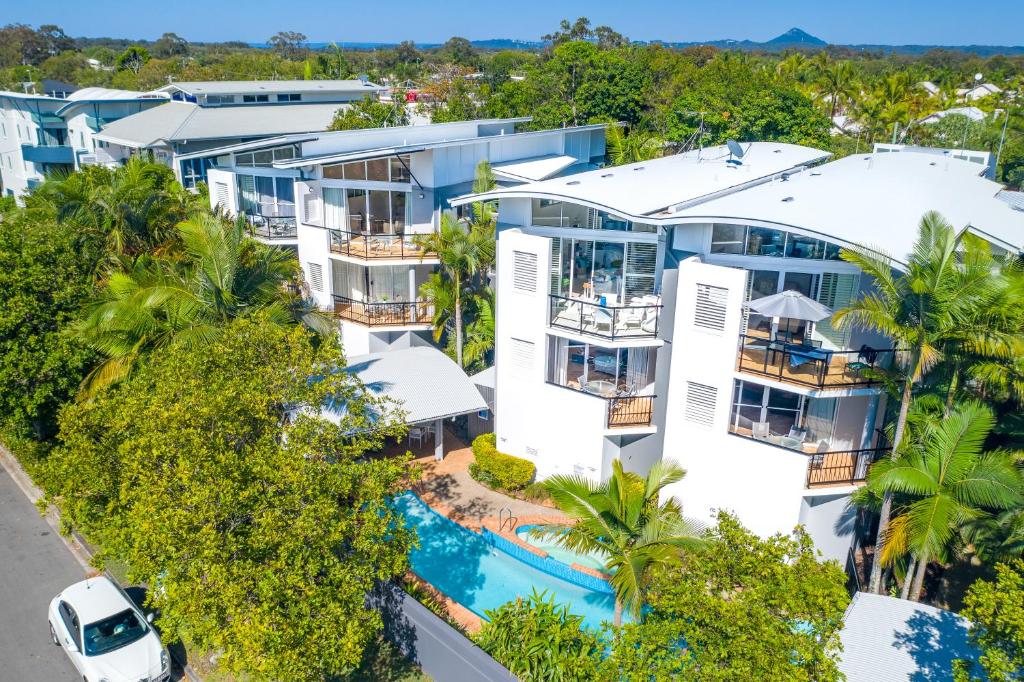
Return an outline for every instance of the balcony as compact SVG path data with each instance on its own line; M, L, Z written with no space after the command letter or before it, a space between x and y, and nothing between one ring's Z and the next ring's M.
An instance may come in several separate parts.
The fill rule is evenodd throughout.
M787 449L806 455L808 460L805 482L805 488L812 489L827 487L859 485L865 482L871 463L891 453L891 448L885 447L858 449L831 449L831 444L825 440L816 443L808 441L799 432L791 431L790 435L780 436L769 434L752 434L749 429L738 428L731 425L729 431L734 435L753 441Z
M617 428L640 427L650 426L653 421L654 401L657 396L652 395L646 396L636 396L624 395L607 397L606 428L612 429Z
M294 204L266 202L259 202L245 209L245 214L250 224L253 235L268 240L293 240L297 238L296 212Z
M22 158L28 162L48 164L74 164L74 156L72 148L67 145L52 145L40 146L29 144L21 144Z
M657 337L661 306L659 296L645 296L631 299L631 305L619 305L612 301L616 297L603 295L593 299L550 295L549 326L586 335L612 340L652 339Z
M371 260L384 259L393 260L438 258L436 253L426 251L415 242L414 235L402 234L369 234L331 229L330 234L330 251L335 254L362 260Z
M779 339L772 340L762 336L741 335L739 346L737 368L740 372L769 378L784 383L793 384L815 389L839 389L877 386L881 383L880 371L892 365L895 349L877 349L865 347L858 351L834 351L803 343L793 343Z
M370 327L397 327L421 325L431 325L433 321L433 304L429 301L398 302L376 301L365 301L334 295L334 314L341 319Z

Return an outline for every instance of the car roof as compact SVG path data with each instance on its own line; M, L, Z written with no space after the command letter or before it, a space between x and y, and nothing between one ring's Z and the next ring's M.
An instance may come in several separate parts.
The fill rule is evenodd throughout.
M104 576L99 576L76 583L64 589L60 595L60 599L70 604L78 615L80 622L84 625L89 624L121 612L132 605L124 594L110 579Z

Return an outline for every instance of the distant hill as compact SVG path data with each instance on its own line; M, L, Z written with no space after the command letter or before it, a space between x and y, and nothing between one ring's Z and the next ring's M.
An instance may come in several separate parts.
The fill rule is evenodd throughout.
M831 44L795 26L779 36L763 42L747 40L724 39L705 41L679 42L661 41L638 41L638 44L655 43L677 48L708 45L727 50L779 52L790 49L819 50ZM841 47L857 51L917 55L937 49L974 53L985 58L996 54L1013 55L1024 55L1024 46L968 45L964 46L928 45L833 44L834 47ZM538 50L545 46L544 42L505 38L494 38L470 41L473 46L485 50ZM384 49L396 47L397 43L375 42L342 42L337 43L340 47L348 49ZM440 47L442 43L417 43L417 48L428 49ZM331 45L327 42L309 43L312 49L321 49ZM266 43L250 43L254 47L267 47Z

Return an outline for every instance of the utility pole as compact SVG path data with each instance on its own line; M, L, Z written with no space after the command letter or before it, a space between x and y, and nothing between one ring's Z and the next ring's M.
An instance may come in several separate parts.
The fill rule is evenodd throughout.
M999 163L1002 149L1004 144L1008 123L1010 116L1010 106L1007 102L1004 112L1004 122L997 151L994 170L998 172Z

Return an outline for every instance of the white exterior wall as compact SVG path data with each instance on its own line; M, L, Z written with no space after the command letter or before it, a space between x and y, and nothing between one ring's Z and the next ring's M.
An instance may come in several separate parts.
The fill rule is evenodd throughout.
M586 475L596 480L600 478L606 439L604 435L605 400L545 383L547 342L546 323L550 242L549 238L529 235L516 230L502 230L498 237L497 291L501 292L496 321L496 429L498 450L535 462L539 479L559 473ZM513 287L515 251L535 254L538 264L533 293ZM524 342L533 344L531 358L525 360L521 354Z
M853 540L855 512L849 504L850 496L846 494L809 497L802 499L799 520L813 540L816 548L825 559L832 559L844 563Z
M28 190L28 180L33 179L42 180L43 177L36 164L24 161L21 148L22 144L37 144L38 139L37 130L38 126L33 122L27 105L23 103L12 105L12 100L0 99L3 126L5 134L0 136L0 161L2 165L0 172L4 194L20 197ZM46 113L52 113L53 107L49 107Z
M746 275L744 271L701 263L695 258L680 263L679 272L665 430L664 458L677 460L688 472L684 480L666 490L666 494L678 497L687 516L711 521L717 509L732 510L751 531L765 536L792 529L798 521L807 464L806 455L731 436L727 431L732 398L737 339L741 325ZM724 328L720 333L696 327L694 321L698 283L721 287L728 290ZM696 423L687 416L687 382L713 387L716 392L712 422L708 425Z
M298 246L298 256L309 291L318 306L325 310L333 310L331 260L329 256L329 232L321 228L308 226L299 222L297 226ZM313 288L310 274L311 264L320 266L322 277L322 287L318 289Z
M212 209L216 209L219 203L228 216L235 216L238 212L237 186L235 172L226 170L210 168L207 172L210 204ZM222 203L219 199L219 185L223 185L224 191L227 201Z

